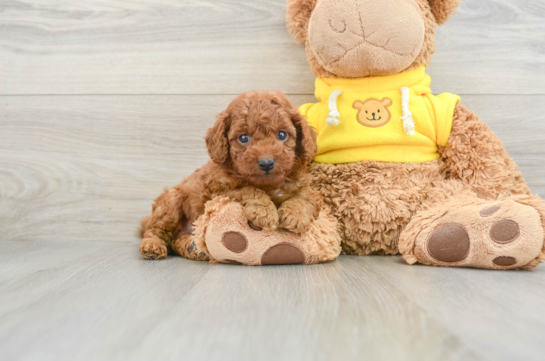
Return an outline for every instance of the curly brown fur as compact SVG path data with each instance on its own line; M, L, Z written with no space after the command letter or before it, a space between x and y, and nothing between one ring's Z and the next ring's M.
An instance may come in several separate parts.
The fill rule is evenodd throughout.
M182 256L197 259L208 259L198 252L190 253L191 243L181 230L189 223L193 223L204 213L205 203L218 196L226 196L243 204L247 218L257 226L266 229L284 228L296 232L307 230L310 220L317 218L321 204L309 188L308 166L316 152L316 134L282 93L253 91L239 95L217 118L215 125L206 133L206 142L211 161L176 186L167 190L155 200L150 218L142 221L144 232L140 250L144 257L150 259L166 258L169 247ZM263 159L274 160L274 168L262 171L259 164ZM245 144L238 139L244 133L251 139ZM280 130L288 134L285 141L278 139Z
M514 194L522 194L529 195L530 191L517 167L516 163L511 159L499 138L490 130L489 126L480 120L474 112L458 104L455 110L451 133L447 145L439 150L443 160L441 171L446 179L460 179L465 184L469 185L478 196L484 199L496 199L501 196L506 196Z
M440 192L432 192L443 179L439 172L439 161L415 164L387 163L372 161L342 164L338 165L314 163L310 166L313 177L312 187L323 197L325 203L330 206L339 223L342 240L343 252L348 254L363 255L380 253L385 254L397 254L399 235L414 215L430 197L440 197ZM457 190L462 187L458 185Z

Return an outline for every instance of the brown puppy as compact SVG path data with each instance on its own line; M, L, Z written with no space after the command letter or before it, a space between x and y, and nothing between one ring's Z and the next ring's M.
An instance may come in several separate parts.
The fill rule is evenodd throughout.
M298 233L305 232L320 210L320 200L312 195L309 186L308 164L313 160L317 149L315 132L281 92L251 91L240 95L218 116L215 125L207 131L206 142L211 161L176 186L167 190L155 200L151 216L142 221L143 237L140 250L145 259L166 259L168 247L185 258L205 260L209 257L201 252L196 252L191 241L192 223L204 213L205 203L217 196L225 196L242 203L251 226L273 230L279 227Z

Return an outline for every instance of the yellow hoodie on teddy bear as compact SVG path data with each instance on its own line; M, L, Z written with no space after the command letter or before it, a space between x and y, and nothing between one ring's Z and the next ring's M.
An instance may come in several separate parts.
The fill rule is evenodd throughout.
M446 92L437 96L432 95L430 87L431 79L425 72L425 66L417 69L390 76L354 79L316 78L316 97L320 102L301 106L299 110L317 131L318 152L315 161L319 163L337 164L370 160L390 162L416 163L439 159L438 146L445 146L450 134L455 106L460 102L460 97Z

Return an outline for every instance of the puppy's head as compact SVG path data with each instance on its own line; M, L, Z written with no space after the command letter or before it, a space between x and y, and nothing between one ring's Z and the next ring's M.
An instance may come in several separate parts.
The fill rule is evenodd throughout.
M226 110L217 116L217 120L213 128L209 129L206 135L206 143L210 157L214 162L224 164L250 183L256 186L262 186L278 184L285 180L294 170L304 167L312 161L317 151L315 131L289 102L285 95L279 92L251 91L240 95L230 104Z

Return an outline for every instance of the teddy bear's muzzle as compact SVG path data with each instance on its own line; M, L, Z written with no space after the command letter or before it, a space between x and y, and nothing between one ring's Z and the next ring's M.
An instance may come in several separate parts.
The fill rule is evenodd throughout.
M390 74L405 70L412 64L422 49L425 36L425 27L423 18L417 4L414 0L403 1L395 0L322 0L317 4L309 24L309 45L320 64L328 71L338 76L353 78Z

